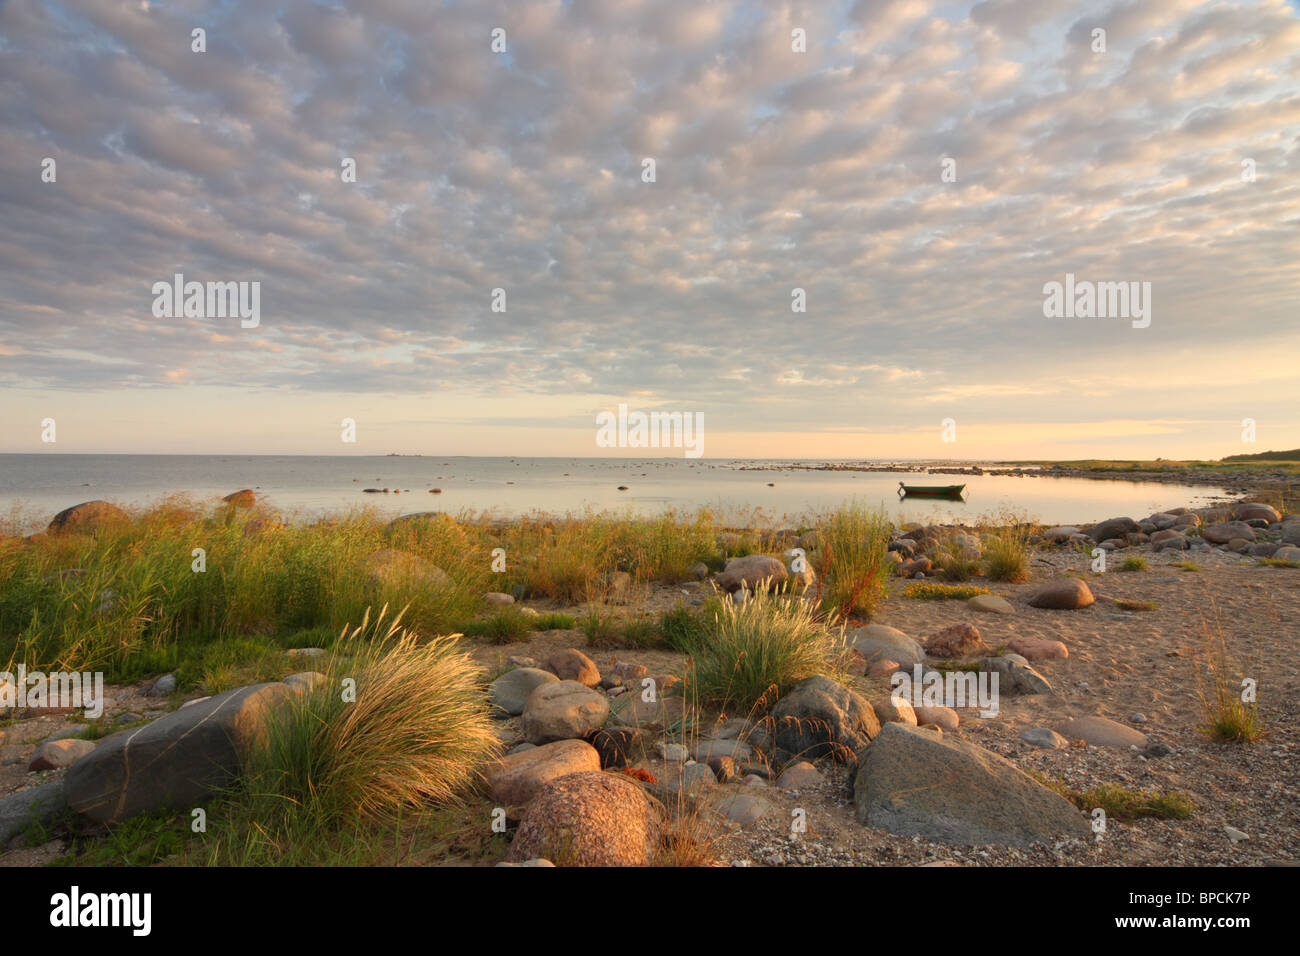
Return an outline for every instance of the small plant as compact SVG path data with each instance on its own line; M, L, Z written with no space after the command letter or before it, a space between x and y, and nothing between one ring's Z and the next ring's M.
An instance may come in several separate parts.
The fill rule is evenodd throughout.
M829 615L845 618L857 612L869 618L884 596L893 565L888 562L888 545L891 527L884 511L871 511L856 501L838 508L821 526L822 543L816 588L823 610Z
M594 648L606 648L620 646L620 629L614 613L606 606L592 603L577 622L586 639L587 644Z
M945 580L962 582L968 580L979 573L981 565L980 559L964 551L956 545L938 547L934 554L934 562L940 569Z
M1031 526L1020 522L1013 523L989 535L984 546L984 560L986 575L990 580L1014 583L1026 581L1029 577L1029 539Z
M1245 681L1232 677L1235 668L1231 661L1222 627L1217 621L1217 610L1214 628L1203 620L1204 645L1196 655L1195 664L1196 686L1205 722L1200 731L1213 740L1226 743L1249 743L1259 738L1264 733L1264 723L1255 700L1246 698Z
M1300 568L1300 561L1272 558L1263 558L1258 562L1260 566L1295 569Z
M1145 558L1140 556L1129 556L1119 563L1116 570L1126 572L1138 572L1147 570L1147 563Z
M939 583L919 582L912 582L907 585L903 593L905 597L917 600L960 600L969 599L978 595L990 593L987 588L968 585L951 585Z
M703 615L682 604L680 604L661 615L658 627L664 641L669 648L680 653L692 654L709 631Z
M1156 610L1159 606L1158 602L1126 599L1116 599L1114 603L1116 607L1122 610L1139 612Z
M1031 771L1031 776L1076 805L1081 810L1088 813L1100 806L1109 818L1124 822L1146 817L1161 819L1182 819L1191 815L1198 808L1189 796L1181 791L1162 793L1130 790L1116 784L1103 784L1082 792L1074 789L1064 782Z
M491 644L504 644L522 641L534 628L533 619L516 606L510 605L499 610L487 618L464 625L461 629L465 636L486 638Z
M845 654L844 627L820 619L812 602L773 593L767 586L762 586L741 602L726 596L718 603L708 639L695 647L687 677L691 690L701 699L715 703L725 710L760 711L800 680L817 675L839 676L842 672Z
M559 612L547 612L529 618L532 630L536 631L563 630L573 629L576 625L576 620L572 615Z
M1176 561L1178 562L1173 562L1171 566L1187 572L1195 572L1199 573L1201 571L1201 567L1195 563L1190 561Z

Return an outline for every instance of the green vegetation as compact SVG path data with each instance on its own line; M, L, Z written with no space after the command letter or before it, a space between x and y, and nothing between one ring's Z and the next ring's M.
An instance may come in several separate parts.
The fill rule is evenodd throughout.
M1181 819L1189 816L1198 808L1189 796L1181 791L1162 793L1130 790L1116 784L1103 784L1082 792L1072 788L1062 780L1050 778L1030 770L1030 775L1071 802L1087 814L1100 806L1108 818L1122 822L1126 822L1145 817L1161 819Z
M1295 569L1300 568L1300 561L1294 561L1282 559L1270 558L1263 558L1258 562L1260 566Z
M1122 610L1133 611L1155 611L1159 606L1157 602L1126 599L1116 599L1114 603L1116 607Z
M1033 526L1022 522L1014 522L989 534L984 547L984 558L986 574L990 580L1014 583L1026 581L1029 577L1029 539Z
M276 865L316 843L329 847L337 835L370 825L383 832L427 808L448 806L463 798L500 748L490 717L479 668L447 638L424 639L400 625L400 616L385 623L386 608L371 622L368 613L359 627L342 635L322 680L278 710L246 761L244 774L207 846L207 865ZM355 681L355 700L349 700L340 690L345 678Z
M1211 739L1223 743L1248 743L1259 739L1264 734L1264 721L1253 695L1254 686L1243 679L1231 659L1222 627L1216 618L1214 625L1203 622L1204 645L1196 652L1195 665L1196 689L1205 723L1199 730Z
M858 612L869 619L885 594L892 567L887 558L891 526L883 510L873 511L856 502L850 502L832 513L821 528L821 547L817 564L818 578L816 585L824 613L846 618Z
M1124 572L1134 572L1145 571L1147 568L1147 563L1144 557L1138 556L1129 556L1119 563L1116 570Z
M1178 568L1181 570L1191 572L1201 572L1201 567L1195 563L1190 561L1178 561L1172 563L1171 566Z
M949 585L940 583L920 582L912 582L907 585L903 593L905 597L917 600L966 600L981 594L991 593L987 588L968 585Z
M844 629L822 619L813 604L800 598L777 594L763 586L741 602L726 596L717 603L703 639L690 643L686 681L693 694L728 711L740 713L763 710L799 681L815 675L842 676L845 653Z

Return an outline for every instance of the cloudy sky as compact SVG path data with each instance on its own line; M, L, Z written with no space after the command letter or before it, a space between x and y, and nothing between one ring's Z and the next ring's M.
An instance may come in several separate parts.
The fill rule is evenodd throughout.
M1300 13L1296 3L1183 0L1073 3L1060 0L761 2L690 0L405 0L166 2L0 0L0 451L246 453L595 455L595 414L615 406L704 413L707 457L1203 457L1300 446ZM260 326L245 330L237 318L155 318L153 285L179 272L189 281L260 282ZM1128 318L1044 317L1044 285L1069 273L1084 281L1151 283L1151 324L1139 329ZM42 419L56 419L57 443L41 443ZM355 419L357 443L341 442L341 419ZM1257 443L1242 444L1244 418L1256 421ZM956 443L941 442L943 419L955 421ZM794 288L805 290L806 312L791 311ZM193 51L193 29L205 29L206 52ZM505 312L493 312L493 289L505 289Z

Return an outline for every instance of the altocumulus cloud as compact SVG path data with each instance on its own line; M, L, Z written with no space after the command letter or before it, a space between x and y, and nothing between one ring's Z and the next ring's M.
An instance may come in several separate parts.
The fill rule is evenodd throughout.
M11 0L0 5L0 387L148 390L198 385L347 393L453 390L622 395L704 411L725 428L840 429L864 422L936 423L949 404L990 421L1217 417L1240 380L1223 374L1238 361L1268 385L1255 414L1297 406L1296 347L1300 21L1290 4L1144 0L1110 5L1032 0L763 3L684 0L529 2L148 2ZM262 282L262 327L244 335L234 322L153 319L150 286L179 272L191 279ZM1154 284L1154 322L1139 332L1124 321L1044 320L1041 286L1065 275ZM57 159L58 183L39 183L40 161ZM790 312L792 288L807 291L807 313ZM207 52L190 52L192 28L206 29ZM340 180L342 158L356 159L357 183ZM488 309L495 287L507 289L507 312ZM656 159L657 182L641 182L642 158ZM489 49L494 27L506 30L506 53ZM955 159L956 181L941 182L942 159ZM807 53L790 49L794 29L806 31ZM1106 53L1093 52L1094 29L1106 29ZM1242 182L1242 159L1254 161L1256 181Z

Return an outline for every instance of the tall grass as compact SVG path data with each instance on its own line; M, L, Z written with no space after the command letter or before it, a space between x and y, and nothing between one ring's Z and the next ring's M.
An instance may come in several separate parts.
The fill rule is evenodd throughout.
M479 780L482 768L500 752L490 717L480 669L469 657L457 651L454 636L424 640L401 624L401 615L385 622L387 607L372 621L367 613L360 626L341 635L323 680L275 711L266 732L247 757L240 788L232 795L228 824L210 848L213 863L277 862L291 844L311 834L320 840L361 823L392 826L408 815L457 803ZM352 700L344 692L345 678L356 683Z
M855 501L844 505L832 513L820 529L822 542L818 567L818 585L822 609L828 614L844 618L856 613L870 617L884 597L891 569L887 556L891 527L884 510L872 511Z
M1214 607L1215 620L1213 626L1202 619L1203 644L1194 655L1196 687L1204 721L1200 731L1212 740L1227 743L1248 743L1256 740L1264 734L1264 721L1258 710L1257 700L1243 701L1243 678L1231 659L1221 624Z
M846 654L844 628L822 618L814 604L800 598L777 594L764 585L740 602L727 595L718 601L704 636L690 644L691 656L686 677L692 693L727 710L763 710L799 681L815 675L842 676Z
M988 535L983 546L983 556L986 575L992 580L1018 584L1029 579L1029 539L1033 529L1032 525L1007 515L1008 522Z
M176 666L215 642L251 637L274 642L296 632L360 616L368 606L390 602L410 605L408 621L430 629L444 629L473 613L489 576L487 555L477 562L474 541L456 524L423 529L404 543L419 557L451 575L445 587L431 587L427 581L397 578L376 581L366 574L366 556L395 544L381 519L361 510L328 522L298 523L258 531L250 522L267 516L226 508L200 509L173 498L122 525L91 534L59 535L0 549L0 660L24 661L29 668L104 670L110 679L131 679Z

